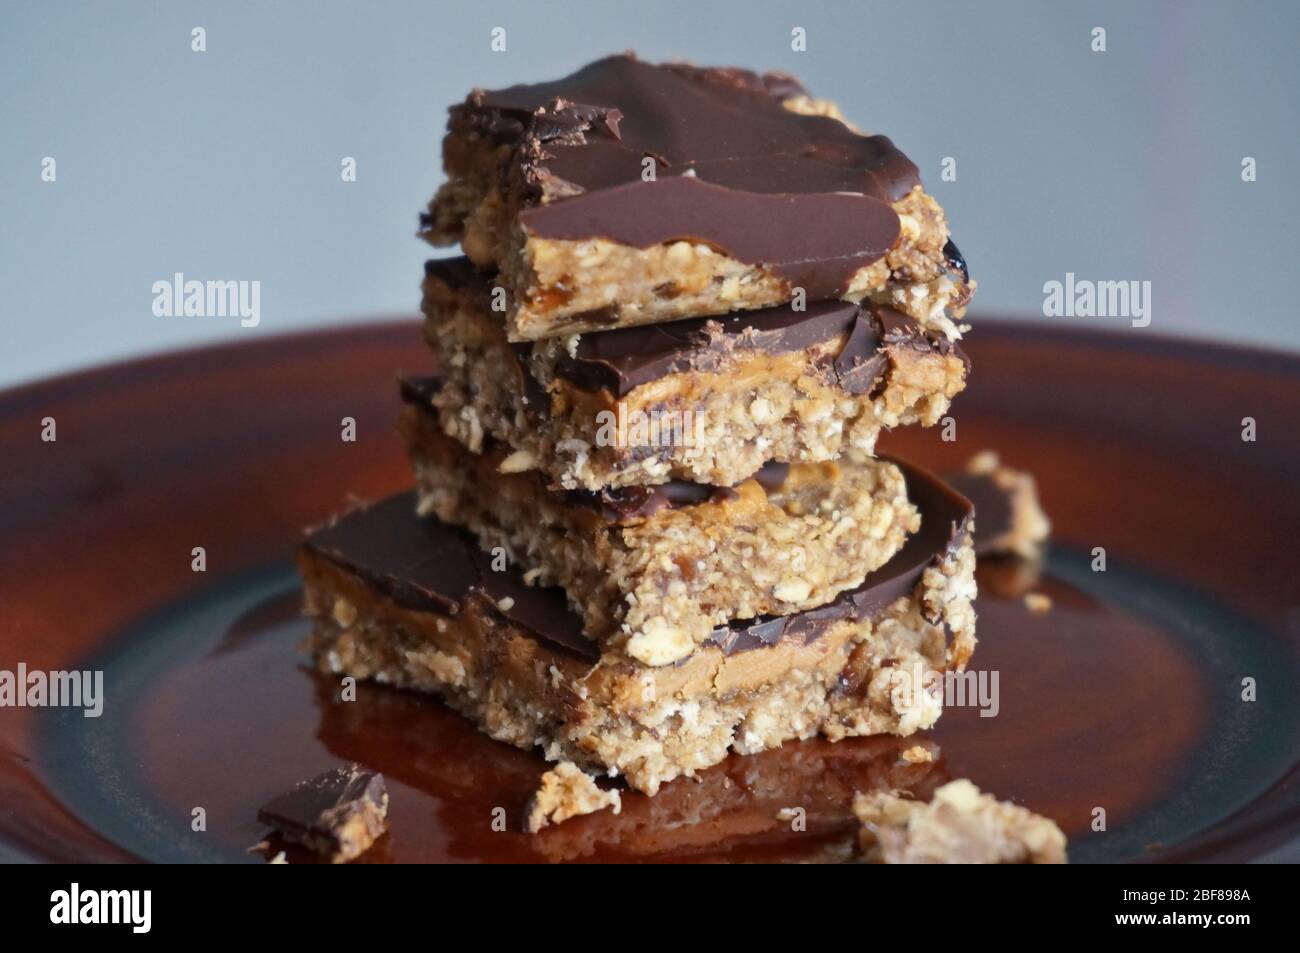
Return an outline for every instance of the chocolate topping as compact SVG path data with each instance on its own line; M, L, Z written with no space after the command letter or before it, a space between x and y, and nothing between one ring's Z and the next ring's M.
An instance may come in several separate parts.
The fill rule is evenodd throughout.
M636 387L673 373L691 370L707 372L716 369L724 355L733 349L781 353L799 350L841 335L860 322L861 309L857 305L838 302L813 302L803 311L795 311L789 305L749 312L740 312L718 318L697 318L661 324L627 327L581 336L574 354L561 356L555 372L583 391L604 389L621 398Z
M450 288L462 293L475 295L478 302L484 304L492 287L490 277L476 268L466 255L425 260L424 274L445 284Z
M493 616L509 620L559 649L594 662L600 655L597 645L582 634L581 619L570 610L561 589L526 586L517 567L493 572L490 556L482 552L471 537L432 518L415 516L415 495L409 491L345 515L310 534L303 547L366 581L405 608L456 616L472 603ZM807 644L837 621L875 614L913 590L927 565L947 556L965 538L973 511L970 502L925 471L895 460L906 475L910 497L922 513L922 527L891 560L825 606L788 616L738 621L716 630L709 640L726 654L766 647L791 637Z
M582 335L573 354L562 353L555 364L556 375L582 391L607 390L613 397L623 397L638 387L676 372L717 370L728 353L750 350L776 354L806 349L817 343L847 335L846 342L829 366L843 391L855 395L870 393L889 364L882 347L909 347L965 355L943 336L927 333L913 318L886 306L829 301L808 303L806 310L795 310L790 304L710 318L700 318L620 328ZM491 279L474 269L465 258L429 260L425 267L426 275L485 306ZM528 366L534 342L513 345L524 379L524 394L543 411L550 405Z
M518 569L493 570L491 555L484 553L470 535L432 519L417 517L415 492L406 492L352 512L309 534L304 547L365 580L405 608L456 616L472 602L488 613L515 622L556 646L594 661L600 655L590 639L583 635L581 619L570 611L561 590L527 586Z
M540 238L579 240L598 237L641 248L682 239L704 243L750 265L764 265L815 300L839 296L855 272L882 257L899 237L899 220L891 205L920 183L916 167L884 136L862 136L834 118L798 114L783 107L781 101L804 92L792 77L677 64L651 65L625 54L599 60L558 81L475 92L452 110L451 126L515 146L519 175L533 204L519 214L524 229ZM653 158L655 179L643 180L644 158Z

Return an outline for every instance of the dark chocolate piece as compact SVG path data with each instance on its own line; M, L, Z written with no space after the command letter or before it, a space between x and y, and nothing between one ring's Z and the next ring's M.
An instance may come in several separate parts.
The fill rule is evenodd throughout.
M357 575L405 608L455 616L472 601L490 614L507 619L523 626L557 647L593 661L600 656L592 641L582 633L582 620L569 610L563 593L559 589L527 586L517 568L493 569L491 555L483 552L469 534L433 519L417 517L415 493L411 490L349 513L310 534L304 545L309 550Z
M624 397L637 387L673 373L714 370L730 350L753 350L776 354L806 349L814 344L848 334L845 343L830 366L844 391L856 395L870 393L889 363L881 347L904 347L958 354L965 361L965 354L943 336L927 333L914 319L889 307L833 301L809 303L801 312L788 305L726 315L620 328L581 335L574 355L562 354L556 364L556 375L582 391L606 390L614 397ZM426 261L425 273L487 306L491 279L473 268L465 257ZM550 406L527 365L535 343L525 342L513 345L530 403L543 412Z
M441 387L441 378L434 376L423 377L400 377L398 383L401 398L405 403L427 409L432 413L432 402Z
M969 283L969 270L963 255L952 240L948 239L943 249L946 264L952 269L961 272L964 282Z
M489 296L493 286L491 276L477 269L466 255L425 260L424 276L435 278L459 292L472 293L480 306L490 306Z
M350 860L364 852L386 829L388 797L383 776L353 764L327 771L269 802L258 810L258 820L273 827L287 840L302 844L336 862Z
M962 471L945 475L945 480L973 503L977 517L973 544L977 555L983 556L993 552L992 543L1003 538L1012 531L1014 524L1013 502L1010 493L996 484L992 474L973 474Z
M899 235L899 218L890 206L920 183L916 167L885 136L861 136L836 119L794 113L780 104L801 89L789 76L763 76L743 70L700 68L684 64L651 65L625 54L599 60L558 81L475 92L451 111L451 134L477 134L513 148L519 179L526 184L528 202L536 202L547 187L564 197L526 208L519 214L522 227L537 237L564 240L602 238L641 248L677 240L702 242L748 264L765 266L815 300L839 296L854 273L885 255ZM655 159L655 177L647 182L642 176L646 156Z
M493 572L490 559L464 531L415 515L414 493L407 492L350 513L311 534L303 546L370 583L405 608L455 616L470 600L526 629L537 638L593 662L599 658L599 647L582 633L581 618L570 610L561 589L526 586L517 567ZM922 513L922 527L891 560L825 606L791 615L738 621L714 631L709 641L728 654L771 646L788 637L811 643L837 621L873 615L913 590L927 566L946 557L968 533L972 510L970 502L924 470L895 460L908 481L909 497Z
M888 357L881 348L883 336L879 319L868 321L859 313L852 325L850 333L843 347L832 363L832 368L841 389L855 396L868 393L873 389L888 365Z

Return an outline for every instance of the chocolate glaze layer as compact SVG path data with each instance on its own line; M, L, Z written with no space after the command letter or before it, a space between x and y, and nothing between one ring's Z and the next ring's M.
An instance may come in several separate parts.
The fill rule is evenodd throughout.
M514 622L556 646L594 661L600 653L591 640L583 635L581 619L569 610L561 590L527 586L519 570L494 571L490 554L483 552L468 532L417 515L415 491L408 491L350 512L309 533L303 548L354 574L404 608L455 616L475 605L488 614Z
M812 302L803 312L782 306L750 312L739 312L719 318L697 318L661 324L634 326L581 336L574 354L562 356L556 366L556 374L584 392L603 389L620 398L637 387L674 373L689 371L713 372L731 350L751 350L775 354L801 350L841 335L861 324L871 325L858 305L838 302Z
M526 207L519 216L524 229L537 237L564 240L601 238L641 248L677 240L699 241L748 264L763 265L816 300L842 294L854 273L882 257L899 237L899 219L890 206L920 183L916 167L884 136L862 136L831 117L799 115L785 108L781 101L804 91L792 77L677 64L653 65L624 54L599 60L558 81L474 92L452 111L451 134L474 133L513 147L517 166L506 179L524 182ZM643 159L654 159L654 180L643 180Z
M561 589L525 586L521 571L513 567L493 572L490 559L465 532L415 513L415 494L409 491L353 511L308 534L304 549L355 575L404 608L455 616L472 604L491 615L519 625L540 640L594 663L601 655L598 645L582 634L581 619L571 610ZM822 607L788 616L739 621L715 630L709 641L727 655L774 645L785 639L814 640L838 621L873 615L912 591L927 566L951 552L968 533L973 511L971 503L924 470L895 460L905 473L911 498L922 513L922 527L888 563L868 575L863 583Z
M787 305L726 315L620 328L580 336L574 354L561 354L554 369L559 378L585 392L605 391L622 398L635 388L681 371L715 371L729 353L748 350L777 354L803 350L825 340L848 336L829 368L841 389L853 395L870 393L889 364L884 348L905 347L966 355L944 337L926 332L913 318L886 306L828 301L809 303L804 311ZM426 261L425 274L486 307L491 279L474 269L464 257ZM513 345L523 375L530 405L536 400L541 408L547 405L528 365L535 344L528 342Z

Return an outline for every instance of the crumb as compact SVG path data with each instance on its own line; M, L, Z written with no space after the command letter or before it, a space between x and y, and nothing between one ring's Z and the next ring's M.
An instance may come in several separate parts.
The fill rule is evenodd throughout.
M288 865L285 851L280 851L267 862L270 864Z
M1066 863L1066 839L1056 823L1024 808L982 793L971 781L961 778L938 788L928 803L890 792L856 793L853 810L862 824L859 840L864 861L897 864L930 863Z
M508 612L514 607L515 601L512 597L507 596L500 599L497 603L498 609L503 612Z
M525 831L535 833L550 824L558 824L572 817L588 814L611 807L616 815L621 812L621 797L617 790L603 790L596 785L593 779L571 762L563 761L542 776L540 785L529 804L525 820Z
M933 752L928 748L921 745L915 745L902 752L901 756L903 760L913 764L933 762L934 758Z
M985 449L974 455L967 463L964 471L971 476L988 476L1000 468L1000 457L993 449Z
M1024 603L1026 607L1031 613L1038 614L1046 614L1052 609L1053 603L1050 597L1045 594L1038 592L1030 592L1025 594L1024 599Z
M387 829L388 796L382 775L352 764L325 772L267 803L258 811L258 819L276 830L287 840L299 843L334 863L352 860L370 847Z
M1040 504L1035 480L1032 474L1005 466L996 452L986 448L971 457L961 472L950 474L947 478L950 484L976 504L976 555L1010 555L1029 560L1037 559L1050 535L1051 524Z

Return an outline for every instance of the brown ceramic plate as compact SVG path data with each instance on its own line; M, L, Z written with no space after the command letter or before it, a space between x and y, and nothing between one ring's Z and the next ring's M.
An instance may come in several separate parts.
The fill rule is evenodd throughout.
M0 394L0 670L103 670L106 704L97 720L72 709L0 708L0 859L261 861L256 807L295 783L344 760L384 771L391 791L391 830L365 860L837 859L849 849L851 791L879 785L925 791L956 776L1057 819L1069 836L1074 861L1296 858L1300 835L1300 559L1300 358L1166 341L1145 335L1060 332L982 322L970 337L975 383L957 402L957 440L944 443L938 430L894 434L886 446L942 471L988 446L1035 474L1056 531L1045 564L984 563L976 669L999 674L1000 712L985 719L974 706L951 709L924 743L938 759L909 765L895 739L795 744L670 785L657 798L627 797L624 812L577 819L534 837L492 830L493 808L503 807L513 826L544 765L538 756L486 740L432 700L367 686L352 703L303 663L292 553L302 527L320 521L350 497L374 497L406 487L409 478L393 429L396 371L427 368L415 325L400 323L264 340L117 365ZM1035 616L1023 606L1025 590L1049 594L1054 609ZM782 807L805 807L806 831L776 817ZM356 418L357 441L340 439L342 417ZM192 549L205 547L206 573L191 571ZM56 419L57 441L41 441L44 417ZM1242 418L1255 418L1257 440L1242 441ZM1106 572L1092 571L1094 547L1106 549ZM1256 701L1243 701L1243 679L1255 679Z

